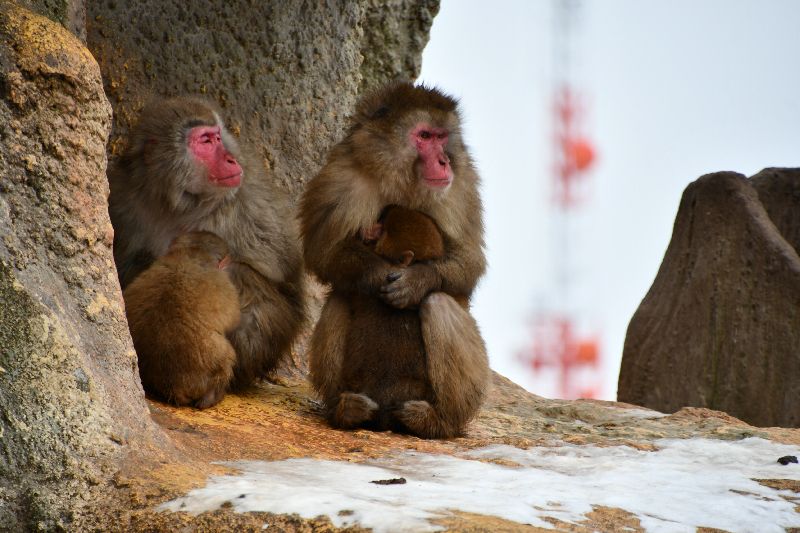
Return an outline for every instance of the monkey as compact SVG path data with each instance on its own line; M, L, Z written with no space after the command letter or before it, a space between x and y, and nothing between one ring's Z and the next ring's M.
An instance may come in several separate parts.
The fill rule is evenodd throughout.
M331 288L310 342L310 381L325 405L328 422L335 428L371 427L401 429L424 438L450 438L460 436L483 402L490 376L485 346L474 318L455 298L469 299L486 268L482 206L478 191L480 179L462 137L457 100L436 89L399 82L375 90L358 101L345 138L329 150L325 165L309 183L301 198L299 214L305 266ZM374 252L364 240L374 239L382 212L393 204L424 213L437 224L444 246L444 254L436 260L413 262L403 268ZM352 303L363 297L377 297L386 305L379 313L353 313ZM392 345L373 348L372 340L392 339ZM386 309L405 311L400 320ZM379 388L394 384L390 391L382 395ZM369 354L359 361L352 354ZM349 382L360 375L364 382ZM390 362L381 358L390 353Z
M191 232L182 234L173 241L167 252L128 285L123 293L127 318L138 359L139 372L145 392L178 405L193 404L201 409L213 406L224 397L236 360L236 354L226 335L235 329L240 319L238 292L225 270L232 262L226 244L211 232Z
M421 261L427 261L441 258L445 252L443 240L435 223L430 217L418 211L410 210L400 206L390 206L371 233L366 235L365 243L376 253L386 258L399 266L406 267L414 260ZM377 237L372 245L372 237L377 233Z
M398 206L389 206L374 227L362 232L362 237L367 247L402 268L406 267L414 261L428 261L438 259L444 256L445 250L441 235L434 221L425 214ZM465 309L469 309L469 299L464 295L455 295L454 299Z
M219 236L228 246L232 259L227 271L239 294L242 320L228 338L237 355L228 389L237 390L267 376L286 357L305 317L303 263L294 215L286 197L274 183L271 171L250 152L240 147L224 127L218 108L207 101L192 96L157 101L145 107L131 129L122 152L109 171L109 213L114 231L113 252L121 286L123 290L158 258L164 255L174 238L190 231L209 231Z

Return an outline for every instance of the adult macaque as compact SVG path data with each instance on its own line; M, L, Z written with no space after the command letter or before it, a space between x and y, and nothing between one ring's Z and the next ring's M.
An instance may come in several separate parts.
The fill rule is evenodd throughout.
M328 418L333 427L350 428L362 425L406 430L425 438L452 437L461 434L467 422L474 417L484 397L489 377L488 359L475 319L454 298L468 299L485 269L482 211L478 190L479 179L462 139L456 101L436 90L399 83L377 90L359 102L346 138L329 152L327 164L309 184L301 201L302 232L306 266L332 288L312 337L310 360L312 382L328 408ZM435 221L444 245L444 254L436 260L414 262L403 268L372 251L366 242L380 237L380 215L392 204L421 212ZM363 297L380 298L385 305L380 312L354 314L353 304ZM384 361L376 355L360 362L352 354L363 354L374 348L392 359ZM375 348L373 340L392 338L392 345ZM347 381L365 379L351 386ZM402 310L409 314L398 315L393 311Z
M248 152L239 148L224 127L216 108L203 99L179 98L159 102L146 108L132 128L124 151L108 174L110 187L109 212L114 230L114 256L123 290L157 258L165 254L170 244L177 236L190 231L209 231L221 237L230 250L232 261L227 271L239 293L242 320L228 337L237 355L229 388L243 387L273 370L289 351L304 316L304 297L301 255L289 205L264 165Z
M225 242L210 232L189 232L176 238L167 252L127 286L123 293L129 327L138 357L140 375L144 389L150 394L178 405L194 405L200 408L207 408L217 403L224 397L236 360L236 353L226 337L239 324L240 316L238 292L225 270L232 262Z

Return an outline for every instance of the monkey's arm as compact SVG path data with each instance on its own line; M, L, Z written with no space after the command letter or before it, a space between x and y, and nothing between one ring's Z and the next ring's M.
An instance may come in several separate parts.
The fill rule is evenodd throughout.
M336 289L346 293L354 291L364 294L376 294L386 282L388 275L397 270L388 261L370 250L362 243L359 237L354 236L348 238L334 246L328 256L321 261L317 269L313 269L323 282L332 284Z
M237 388L248 384L275 368L290 347L304 317L302 278L299 273L286 281L278 282L271 280L244 262L234 261L227 270L239 292L241 313L241 320L236 329L228 337L237 354L237 363L234 368L234 376L231 386Z
M384 301L397 308L419 305L423 298L432 292L443 292L452 296L470 296L486 267L485 257L479 245L471 246L445 238L447 252L441 259L412 265L404 270L397 271L389 275L386 284L380 288L380 296Z

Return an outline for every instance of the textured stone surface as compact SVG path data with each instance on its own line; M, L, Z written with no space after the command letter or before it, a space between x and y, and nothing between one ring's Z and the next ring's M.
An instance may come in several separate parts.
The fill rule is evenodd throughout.
M132 344L126 330L121 298L110 251L112 233L105 205L107 194L105 146L112 112L103 93L99 69L93 58L75 37L50 20L9 3L0 3L0 525L11 530L55 530L69 524L70 517L95 496L92 490L110 476L109 465L134 442L157 439L161 432L150 420L138 378Z
M86 43L86 13L84 0L17 0L14 3L35 13L46 17L55 22L59 23L74 35L84 44Z
M363 78L359 91L364 91L391 81L413 81L420 75L422 61L422 52L429 39L429 35L433 20L439 10L440 0L366 0L366 13L362 25L364 32L361 50L364 60L360 69Z
M759 200L766 211L770 219L783 237L796 250L800 254L800 169L792 168L768 168L749 178L748 182L758 193Z
M362 6L357 0L315 2L288 0L256 4L248 0L202 0L198 1L158 0L129 1L101 0L88 5L88 45L101 67L105 89L114 110L115 119L108 148L110 159L118 151L120 142L145 103L154 97L201 93L217 101L223 109L231 132L258 152L275 172L276 180L296 197L302 187L321 167L327 147L341 137L346 117L355 101L359 77Z
M682 197L670 243L654 283L631 320L625 342L618 391L618 400L671 413L685 406L704 407L724 411L755 426L800 426L800 260L794 247L781 234L797 244L797 170L767 170L751 180L730 172L706 175L688 186ZM766 211L758 197L765 199Z

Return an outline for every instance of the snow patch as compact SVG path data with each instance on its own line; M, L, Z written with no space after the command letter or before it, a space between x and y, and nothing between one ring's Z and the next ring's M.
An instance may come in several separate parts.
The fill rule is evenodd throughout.
M783 533L787 527L800 527L800 516L783 496L796 497L791 491L779 491L761 485L752 479L800 479L800 465L781 466L776 459L786 455L800 455L800 448L756 438L733 441L694 439L656 439L657 452L639 451L626 446L604 447L570 445L524 450L505 445L493 445L461 454L469 458L511 461L523 466L516 467L482 462L471 459L406 451L396 457L360 463L302 458L276 462L248 461L221 463L242 471L241 475L212 476L207 486L160 506L159 510L183 511L194 514L217 509L227 501L235 512L265 511L282 514L296 513L307 519L327 514L338 528L357 523L378 532L433 531L443 529L429 523L427 519L448 514L452 510L495 516L521 523L553 529L542 517L553 517L568 523L580 523L595 505L620 508L636 515L647 532L695 532L698 527L718 528L734 533ZM370 482L403 477L406 484L378 485ZM339 511L353 511L341 517Z

